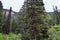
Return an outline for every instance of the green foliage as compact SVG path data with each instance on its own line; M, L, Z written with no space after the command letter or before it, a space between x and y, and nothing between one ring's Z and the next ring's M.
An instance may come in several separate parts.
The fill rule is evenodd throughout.
M48 13L46 17L47 20L51 20L51 17Z
M54 11L53 20L51 21L55 23L52 24L56 24L59 25L60 23L60 12L58 10L57 6L55 6Z
M3 22L2 24L3 16L3 8L1 0L0 3L0 32L2 32L2 28Z
M11 28L11 32L14 33L18 33L16 32L17 26L17 24L16 19L15 21L13 18L12 22L11 26L12 24Z
M5 22L3 23L5 23L2 29L4 31L1 31L5 34L9 34L10 31L11 33L11 16L12 8L10 6L9 15L8 13L7 18Z
M49 36L49 40L60 40L60 25L55 25L51 27L48 31Z
M48 39L48 35L47 35L47 32L49 27L48 25L48 23L51 18L50 17L45 11L44 9L44 3L43 3L43 0L27 0L27 1L26 0L23 6L21 11L22 11L20 16L20 21L19 22L20 22L20 27L23 27L23 31L24 31L22 35L26 35L25 38L28 38L29 37L29 39L33 40L34 38L35 40L41 40L41 39L45 39L46 38ZM26 23L24 24L24 23ZM23 25L25 25L23 26ZM23 15L24 15L24 16ZM21 26L22 25L22 26ZM30 36L29 36L30 35Z
M9 35L1 34L0 32L0 40L21 40L21 34L16 34L10 33Z

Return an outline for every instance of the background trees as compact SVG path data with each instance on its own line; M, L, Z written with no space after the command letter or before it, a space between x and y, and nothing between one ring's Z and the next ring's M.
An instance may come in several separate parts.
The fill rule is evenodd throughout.
M11 7L8 15L4 26L2 30L3 30L3 33L8 34L9 34L10 31L11 33L11 13L12 9Z
M0 32L2 32L2 27L3 23L2 25L3 15L3 8L1 0L0 3Z
M54 16L53 14L55 21L54 19L55 23L56 24L58 24L56 25L60 24L60 12L58 10L57 6L55 6L54 11Z

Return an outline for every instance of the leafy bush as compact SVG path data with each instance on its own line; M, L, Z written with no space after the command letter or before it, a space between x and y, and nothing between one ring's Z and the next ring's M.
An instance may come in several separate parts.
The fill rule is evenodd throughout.
M15 34L11 33L8 35L7 35L0 33L0 40L21 40L21 34Z
M60 40L60 25L54 25L53 27L52 25L52 29L51 27L48 32L49 36L49 40Z

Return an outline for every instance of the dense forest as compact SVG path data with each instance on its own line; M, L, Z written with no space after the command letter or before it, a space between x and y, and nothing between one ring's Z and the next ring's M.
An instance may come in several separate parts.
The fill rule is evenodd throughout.
M24 4L18 13L18 15L16 19L13 18L13 20L11 16L12 16L11 14L12 10L12 7L10 7L8 15L6 15L6 10L3 14L3 6L1 0L0 3L0 40L60 40L60 12L58 10L57 6L55 6L53 7L54 13L52 18L50 14L49 16L49 13L45 11L43 0L25 0L24 3Z

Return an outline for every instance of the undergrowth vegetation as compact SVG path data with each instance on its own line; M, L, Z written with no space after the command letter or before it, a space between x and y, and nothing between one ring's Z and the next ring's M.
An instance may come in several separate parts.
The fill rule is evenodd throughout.
M21 34L15 34L11 33L8 35L0 33L0 40L21 40Z
M49 40L60 40L60 25L55 25L51 27L48 32L49 36Z

